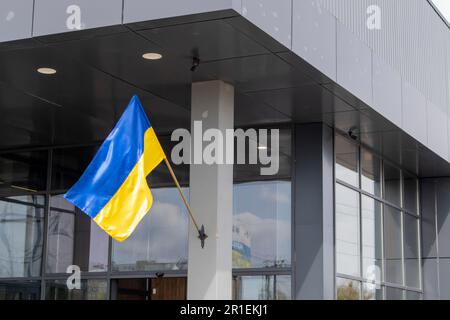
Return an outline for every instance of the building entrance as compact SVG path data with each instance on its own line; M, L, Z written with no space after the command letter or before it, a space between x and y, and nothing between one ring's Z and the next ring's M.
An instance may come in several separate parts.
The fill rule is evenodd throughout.
M111 299L120 300L182 300L186 299L187 285L186 277L161 277L159 278L141 278L117 279L112 281L111 290Z

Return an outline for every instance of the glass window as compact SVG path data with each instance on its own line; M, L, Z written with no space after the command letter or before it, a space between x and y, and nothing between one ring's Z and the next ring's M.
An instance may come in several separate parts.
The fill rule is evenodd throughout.
M241 276L235 277L233 282L234 288L234 298L237 300L291 300L291 277L288 275L261 275L259 276Z
M410 291L406 291L406 300L422 300L423 298L421 293L420 292Z
M87 147L82 147L70 148L56 149L53 151L53 155L51 187L52 190L67 190L78 180L93 158L99 146L91 146Z
M139 271L172 270L183 270L187 268L188 223L188 214L176 188L152 188L154 202L150 211L142 220L131 236L125 242L118 242L113 240L112 257L112 267L113 271ZM187 197L188 189L182 189Z
M381 196L381 162L380 158L374 155L368 151L362 148L361 153L361 189L376 196Z
M336 257L337 273L355 276L360 276L360 259L359 214L359 194L352 190L337 184L336 187Z
M65 273L68 266L74 264L79 266L82 271L87 271L91 272L100 271L106 271L108 263L108 235L102 230L97 225L91 218L73 206L60 195L51 197L50 204L51 208L49 216L48 228L47 263L47 273Z
M267 179L268 176L262 176L261 173L262 168L267 168L271 165L264 165L260 163L254 164L249 163L249 159L259 156L261 154L265 154L270 157L272 153L271 139L272 139L270 128L268 131L267 143L265 142L259 141L265 148L258 150L257 147L257 138L242 137L238 140L236 137L235 154L234 152L235 165L233 166L234 182L244 182L262 180L262 178ZM278 180L289 179L291 175L291 129L279 129L278 172L277 172L269 177L273 180ZM245 154L242 154L241 147L239 154L237 151L239 145L245 146ZM274 165L276 161L273 161L272 165ZM276 166L272 167L275 171Z
M390 165L385 163L384 166L384 199L392 204L400 206L401 197L400 196L400 188L401 174L399 169Z
M62 212L54 210L52 210L49 215L47 242L47 266L46 273L65 273L68 266L73 264L74 231L75 217L75 213Z
M337 278L336 283L336 296L337 300L360 300L361 298L361 287L360 282L352 280L341 278Z
M339 135L337 135L335 141L336 164L335 169L335 174L337 179L345 182L357 187L359 187L358 160L359 159L358 146L350 142L350 141Z
M418 179L415 177L406 173L404 173L403 187L404 199L404 203L403 207L407 210L412 213L417 213L418 201Z
M22 195L28 193L34 193L38 191L42 191L46 189L47 165L48 151L35 151L33 152L25 152L0 155L0 196L8 197L18 195Z
M273 300L274 298L273 277L268 275L266 276L248 276L238 277L235 283L237 287L236 289L237 293L237 300Z
M88 279L90 280L81 280L81 289L68 289L66 282L66 280L46 280L45 285L45 299L48 300L105 300L107 297L107 280Z
M404 248L405 270L405 278L406 286L416 288L420 288L420 270L419 247L419 224L418 219L414 217L404 213Z
M12 281L8 282L0 281L0 300L39 300L41 295L41 290L40 281Z
M40 276L41 270L44 218L44 211L43 207L16 202L11 202L6 199L0 201L0 277L23 277ZM35 203L41 203L43 196L33 196Z
M362 195L361 201L362 219L362 251L363 259L362 261L363 265L362 276L368 280L378 282L382 281L382 222L381 203L371 198Z
M402 239L401 216L401 212L387 205L384 205L384 240L385 262L385 281L390 283L403 284L402 259Z
M382 300L383 298L383 292L382 288L379 284L371 283L363 283L362 288L363 289L362 294L362 300Z
M288 267L291 263L291 183L288 181L261 181L238 184L234 184L234 191L233 200L234 204L233 227L233 267L238 268L281 267Z
M291 298L291 276L287 275L278 275L274 277L275 285L275 296L276 300L290 300Z
M404 300L404 290L396 288L388 287L386 287L386 300Z

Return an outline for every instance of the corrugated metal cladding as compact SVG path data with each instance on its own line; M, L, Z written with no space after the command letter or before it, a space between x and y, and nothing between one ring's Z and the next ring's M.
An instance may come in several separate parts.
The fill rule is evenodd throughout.
M401 74L402 78L412 84L432 102L446 112L450 113L449 101L450 55L450 30L439 17L427 0L318 0L323 8L331 12L337 19L370 47L373 51ZM371 30L367 27L368 9L371 5L377 5L381 10L381 30Z

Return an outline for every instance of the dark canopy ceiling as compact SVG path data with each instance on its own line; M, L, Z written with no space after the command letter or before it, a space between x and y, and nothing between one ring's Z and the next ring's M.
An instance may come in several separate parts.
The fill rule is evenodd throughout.
M447 162L436 156L375 112L258 29L239 16L230 17L229 12L221 18L198 15L194 19L182 20L172 19L56 35L0 44L0 150L56 145L87 144L100 141L106 137L133 94L138 94L158 134L167 134L179 127L189 128L190 114L190 84L195 81L218 79L234 84L236 88L235 122L237 127L297 122L324 122L344 132L353 130L362 141L393 160L423 175L441 175L449 172ZM142 53L157 52L163 55L162 60L152 61L142 59ZM51 67L57 70L56 75L43 75L36 72L38 67ZM201 63L194 73L190 70L193 56L199 56ZM421 162L434 163L431 167L420 166Z

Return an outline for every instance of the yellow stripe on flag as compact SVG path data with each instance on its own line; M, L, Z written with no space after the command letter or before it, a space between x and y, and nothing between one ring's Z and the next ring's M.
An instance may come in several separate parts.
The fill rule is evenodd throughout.
M146 180L147 175L163 160L165 156L160 144L152 127L145 132L144 139L144 151L141 157L122 185L110 200L94 219L98 225L117 241L123 241L128 238L145 215L150 209L153 202L153 198L149 187Z

